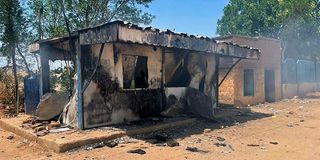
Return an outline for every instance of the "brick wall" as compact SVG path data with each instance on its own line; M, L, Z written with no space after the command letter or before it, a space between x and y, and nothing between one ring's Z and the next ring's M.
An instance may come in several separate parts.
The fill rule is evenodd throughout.
M219 103L228 104L234 104L234 76L232 71L223 82L219 89ZM227 73L227 69L221 69L219 72L219 82L221 81L226 74Z
M265 87L264 83L265 79L265 70L274 70L275 76L275 99L279 101L282 97L281 84L281 45L280 41L271 39L263 38L252 38L246 37L232 36L221 39L223 41L232 42L240 45L244 45L260 49L262 54L259 61L253 60L241 60L239 64L234 68L230 77L234 82L233 89L234 87L234 105L239 106L243 106L252 105L265 102ZM244 69L254 69L254 96L244 96L243 86L244 74ZM219 99L226 99L225 95L230 95L231 93L230 89L225 89L231 87L231 86L227 87L221 87L220 92ZM228 83L223 85L229 85ZM228 94L224 93L228 91Z

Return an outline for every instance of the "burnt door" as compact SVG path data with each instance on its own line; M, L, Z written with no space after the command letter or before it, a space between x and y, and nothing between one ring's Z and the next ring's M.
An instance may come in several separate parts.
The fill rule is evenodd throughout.
M267 102L274 102L275 100L275 77L274 70L265 70L265 98Z

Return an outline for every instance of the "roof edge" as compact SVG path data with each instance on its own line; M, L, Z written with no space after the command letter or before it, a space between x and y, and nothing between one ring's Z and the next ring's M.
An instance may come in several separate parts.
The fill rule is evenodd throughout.
M222 40L229 39L235 37L244 39L255 40L266 40L270 41L283 42L279 39L271 38L270 37L258 36L253 37L249 36L240 35L234 34L230 34L232 35L221 36L213 38L216 40Z

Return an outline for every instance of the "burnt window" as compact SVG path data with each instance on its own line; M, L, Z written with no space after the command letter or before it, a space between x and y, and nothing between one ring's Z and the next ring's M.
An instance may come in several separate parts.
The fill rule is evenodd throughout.
M126 89L145 88L149 87L148 86L148 75L147 62L148 58L145 56L137 56L127 55L123 55L122 63L123 67L123 88Z
M254 70L252 69L245 69L244 72L244 96L253 96L254 94Z

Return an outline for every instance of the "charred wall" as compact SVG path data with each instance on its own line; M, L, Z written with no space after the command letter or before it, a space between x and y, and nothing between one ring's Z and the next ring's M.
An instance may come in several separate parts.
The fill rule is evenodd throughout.
M98 61L101 48L102 45L87 46L82 48L82 58L83 84L89 84L83 94L84 120L85 128L95 127L105 125L137 120L146 117L159 115L162 110L162 91L160 90L161 82L161 49L155 49L152 47L148 47L139 45L121 44L105 44L103 48L99 65L90 83L88 83ZM124 67L131 68L123 63L122 59L125 55L138 56L143 56L148 58L147 66L148 72L148 83L147 87L143 88L123 89L124 79Z

